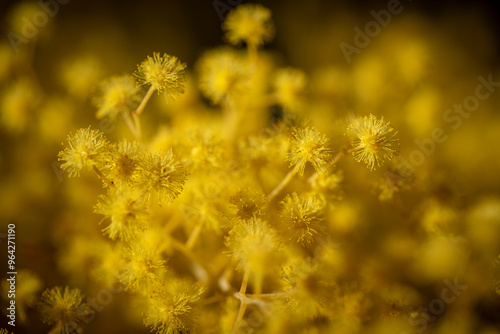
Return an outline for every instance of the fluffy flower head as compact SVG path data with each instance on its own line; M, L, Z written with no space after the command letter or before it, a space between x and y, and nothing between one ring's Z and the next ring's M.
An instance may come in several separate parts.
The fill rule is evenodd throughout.
M94 100L94 104L99 108L95 116L99 119L103 118L107 116L112 120L116 120L117 116L125 112L130 112L134 110L140 102L140 98L139 96L140 90L135 81L131 76L127 75L115 76L105 80L101 84L99 94Z
M274 27L271 20L271 14L270 10L258 4L247 4L239 6L228 14L221 28L226 31L225 39L230 43L234 45L238 45L242 42L244 42L255 47L258 47L266 43L271 41L274 36Z
M311 127L307 127L307 128L294 131L291 142L291 150L287 156L287 160L290 161L290 166L294 166L299 175L303 175L306 163L310 162L317 172L324 172L326 168L328 159L330 158L330 151L328 147L328 140L325 135L319 133L319 131Z
M78 130L74 136L68 135L68 146L63 151L58 152L59 161L65 161L61 166L61 168L68 171L70 177L79 176L80 172L83 167L91 168L97 164L101 163L104 157L108 147L108 142L104 137L102 132L98 130L92 130L90 128Z
M165 91L167 98L174 99L180 94L184 93L185 73L186 64L179 61L177 57L165 54L161 57L159 53L153 53L153 57L148 56L138 67L138 70L135 75L137 76L141 84L148 84L150 85L159 92Z
M352 137L352 145L355 149L353 155L356 161L361 162L365 162L370 170L374 170L376 165L380 167L384 161L390 161L394 156L398 154L399 146L399 139L396 138L397 132L393 132L393 128L391 127L389 122L384 122L383 117L379 120L374 115L370 115L357 119L348 126L346 134Z

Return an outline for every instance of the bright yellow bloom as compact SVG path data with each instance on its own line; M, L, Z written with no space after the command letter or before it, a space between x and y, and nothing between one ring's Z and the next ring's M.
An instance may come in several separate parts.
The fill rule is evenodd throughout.
M130 142L124 139L112 147L111 154L111 161L109 165L109 177L117 184L122 184L129 185L134 182L134 177L137 172L139 164L142 158L142 150L140 146L137 142Z
M396 138L397 132L393 133L393 129L388 121L384 123L383 116L380 120L371 114L365 117L356 119L347 129L346 134L352 137L352 145L354 149L353 155L356 161L361 162L365 162L370 170L374 170L376 165L380 167L384 161L390 161L394 156L398 154L399 148L399 139Z
M230 217L236 220L248 220L252 218L257 218L262 216L264 207L266 203L266 197L263 193L247 189L238 192L238 194L230 199L231 205Z
M63 291L59 286L52 289L48 289L43 292L39 306L40 311L43 322L54 325L54 327L51 333L57 333L68 334L75 333L79 328L80 323L92 314L92 311L87 304L82 302L83 297L79 289L70 289L66 286Z
M164 262L155 248L150 245L133 243L133 247L126 248L123 255L126 263L120 273L119 280L124 284L126 289L138 292L146 291L151 287L158 283L158 270L164 267Z
M132 112L137 107L141 100L140 94L140 89L136 84L135 80L130 75L125 75L121 76L115 76L107 79L102 82L99 88L100 88L99 95L93 100L98 109L96 116L99 119L106 117L108 117L112 120L116 119L118 115L129 112Z
M239 270L249 271L255 273L261 273L266 270L270 261L272 260L272 254L276 252L278 245L277 232L264 221L257 218L252 218L234 226L226 239L226 245L229 249L229 253L236 263Z
M209 99L212 103L216 104L220 103L223 98L229 95L233 95L241 93L247 88L248 81L247 64L244 58L239 52L225 47L212 50L204 53L198 62L197 67L199 74L199 86L203 95Z
M167 98L173 100L178 96L184 92L185 72L186 64L179 61L177 57L165 54L161 57L159 53L153 53L153 57L148 56L147 59L140 64L136 73L135 74L138 78L140 84L146 84L150 85L160 93L161 92L165 91Z
M68 171L70 177L79 176L82 168L85 167L92 168L92 167L102 163L105 159L105 154L108 148L108 143L101 131L97 130L92 130L90 128L78 130L74 136L68 135L68 146L58 154L59 161L65 161L61 166L61 168Z
M183 291L180 285L174 283L174 288L166 289L161 289L155 293L148 299L147 310L144 314L144 325L150 327L159 334L189 333L193 332L197 322L198 316L195 304L205 290L195 283L188 291ZM179 291L167 291L165 290L175 290Z
M280 102L284 106L293 109L299 108L303 103L303 94L305 87L307 83L307 78L304 72L300 70L291 68L287 68L285 69L281 69L276 72L274 82L274 86Z
M118 238L127 241L140 231L145 229L148 216L148 208L143 196L139 192L127 189L117 189L113 187L108 194L99 196L99 201L95 208L95 212L104 215L103 220L109 218L112 222L102 231L106 234L113 240Z
M255 47L258 47L272 40L274 36L274 27L271 18L271 14L270 10L258 4L245 4L239 6L228 14L222 25L223 30L226 31L224 38L230 43L234 45L238 45L244 42Z
M184 184L186 180L186 173L181 163L175 160L172 150L171 149L167 152L163 152L152 154L148 153L140 163L138 177L139 187L145 191L157 191L159 195L159 200L160 204L164 200L170 203L182 192Z
M292 242L296 242L304 246L313 242L314 238L322 233L324 229L324 220L322 216L322 210L324 206L323 202L313 194L304 195L299 197L298 193L294 193L290 195L287 195L281 203L283 207L281 216L282 218L282 224L281 226L287 239Z
M328 147L328 140L325 135L319 133L317 129L308 126L307 128L294 131L291 142L291 150L287 155L287 160L290 161L290 167L293 166L299 175L303 175L306 163L310 162L317 172L325 172L328 160L330 157L330 150Z

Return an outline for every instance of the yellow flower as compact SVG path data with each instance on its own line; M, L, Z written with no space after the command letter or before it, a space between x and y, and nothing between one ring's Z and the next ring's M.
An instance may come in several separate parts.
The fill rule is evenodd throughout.
M330 150L327 146L328 140L325 135L319 133L319 131L311 127L307 127L307 128L294 131L291 142L291 151L287 155L287 160L290 161L290 167L293 166L299 175L303 175L306 163L310 162L317 172L325 172L328 160L330 157Z
M228 42L234 45L238 45L244 42L255 47L258 47L272 40L274 36L274 27L271 18L271 14L270 10L258 4L246 4L239 6L228 14L222 25L222 29L227 32L224 37Z
M281 69L276 72L274 82L274 86L280 102L284 106L293 109L299 108L303 103L303 92L305 88L307 81L306 74L302 71L297 69L289 68Z
M165 91L167 98L173 100L178 96L184 92L185 72L186 64L179 61L177 57L165 54L161 57L159 53L153 53L153 57L148 56L147 59L140 64L136 73L135 74L138 78L140 84L149 84L160 93L161 92Z
M99 119L103 118L107 116L112 120L116 119L118 115L129 112L131 112L137 107L141 100L141 97L139 96L140 90L135 81L131 76L127 75L115 76L107 79L102 82L99 88L99 95L93 100L98 109L96 116Z
M229 253L233 259L237 264L238 269L255 273L260 273L264 272L272 260L272 254L276 252L278 245L277 232L264 221L257 218L252 218L234 226L226 239L226 245L229 249Z
M248 189L239 192L236 196L231 197L230 201L231 205L230 210L230 217L234 220L248 220L252 218L257 218L262 216L264 207L266 203L266 197L263 193L255 191Z
M140 193L127 189L117 189L115 187L110 189L108 195L99 195L99 201L95 208L95 212L104 215L104 219L110 218L111 222L103 231L106 234L113 240L117 238L127 241L141 230L145 229L148 215L148 210L147 205Z
M120 273L119 280L125 285L125 289L139 292L147 290L158 283L158 270L164 267L164 262L161 257L156 248L152 247L151 245L134 243L132 247L125 249L123 256L126 263Z
M224 47L208 51L200 59L197 64L197 68L199 73L199 86L203 95L209 99L212 103L217 104L225 97L243 92L247 86L248 82L247 63L240 53L232 49Z
M356 161L361 162L365 162L370 170L374 170L376 165L380 167L384 161L390 161L394 156L398 154L399 146L399 139L396 138L397 132L393 133L393 129L388 122L384 122L383 117L380 120L371 114L363 118L359 118L349 125L347 129L346 134L352 137L353 155Z
M105 154L108 148L108 142L104 137L102 132L98 130L92 130L90 128L78 130L74 136L68 135L68 146L58 154L59 161L65 161L61 166L61 168L68 171L70 177L79 176L82 168L85 167L92 168L92 167L102 163L105 159Z
M113 146L111 153L111 162L109 166L109 177L114 180L116 184L120 184L129 185L134 182L134 177L137 172L142 156L142 150L140 146L137 142L130 142L124 139L117 144Z
M149 191L154 190L158 192L160 204L164 200L170 203L182 192L184 184L186 180L186 173L183 166L175 159L171 148L168 152L164 152L152 154L147 154L144 159L140 162L139 168L138 179L139 187L145 191Z
M52 289L48 289L43 292L39 306L40 311L43 322L54 325L54 329L50 333L59 333L66 334L75 333L79 328L79 324L92 314L92 311L87 304L82 302L83 297L79 289L70 289L66 286L63 291L59 286Z
M161 289L149 298L147 306L147 310L144 314L144 325L150 327L159 334L188 333L193 332L197 322L198 316L195 304L205 290L196 284L186 290L179 284L173 283L174 288L166 289ZM165 291L174 289L178 291Z
M309 245L314 239L314 237L322 233L324 229L324 220L321 212L324 206L323 202L318 198L312 194L299 197L298 193L294 193L286 196L282 203L283 208L281 216L282 218L282 226L285 235L289 241L296 242L302 245Z

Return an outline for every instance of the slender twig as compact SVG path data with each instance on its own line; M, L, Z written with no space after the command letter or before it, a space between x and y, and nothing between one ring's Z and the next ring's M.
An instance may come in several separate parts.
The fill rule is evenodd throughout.
M151 86L144 97L137 109L134 111L134 115L136 115L140 116L153 93L156 89L152 86Z
M115 186L114 183L105 176L103 174L95 165L92 165L93 169L102 180L111 187L113 187Z
M240 324L241 321L245 312L247 305L246 301L242 300L241 299L240 306L237 318L233 328L232 334L236 334L238 331ZM244 275L239 293L244 295L245 294L248 282L249 275L249 271L247 269L244 274Z
M127 113L129 112L123 112L123 117L127 125L136 139L139 139L139 135L138 135L136 127L129 114Z
M291 170L290 171L280 183L267 197L267 201L269 202L277 196L289 183L292 180L296 173L296 169L295 168Z
M190 235L186 243L186 247L189 249L192 249L198 238L200 234L202 226L201 224L198 224L193 230Z

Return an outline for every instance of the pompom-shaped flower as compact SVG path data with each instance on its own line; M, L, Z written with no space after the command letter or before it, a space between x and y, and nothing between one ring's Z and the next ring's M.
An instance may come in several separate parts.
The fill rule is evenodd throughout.
M252 218L257 218L262 216L264 207L266 203L266 196L262 193L248 189L244 189L246 190L239 191L237 195L231 197L230 202L231 204L229 216L230 216L231 220L248 220Z
M171 149L167 152L163 152L152 154L147 154L141 162L139 166L140 170L138 173L138 181L140 188L145 191L149 191L153 190L158 192L160 204L164 199L169 203L173 201L181 192L186 179L186 173L181 163L175 160L172 150Z
M323 229L324 220L322 216L322 211L324 204L319 198L312 194L308 194L304 196L300 196L296 193L286 196L282 203L282 228L288 240L292 242L296 242L303 245L309 245L314 239L314 237L322 233Z
M153 53L153 57L148 56L147 59L138 66L138 70L135 75L137 76L141 84L148 84L152 86L152 88L158 90L159 93L165 91L167 98L174 100L180 94L184 93L185 73L186 64L179 61L177 57L165 54L161 57L159 53Z
M356 119L347 129L346 134L352 137L353 155L356 161L361 162L365 162L370 170L374 170L376 165L380 167L384 161L390 161L394 156L398 154L399 148L399 139L396 138L397 132L393 132L393 129L388 121L384 123L383 116L380 120L371 114L365 117Z
M136 191L125 188L119 190L114 187L110 189L108 194L99 196L99 201L95 208L95 212L104 215L103 220L109 218L111 221L110 225L102 231L109 236L112 240L119 239L127 241L139 231L145 229L148 213L147 205L143 197Z
M122 76L115 76L107 79L102 82L99 88L99 93L94 100L94 104L99 108L95 116L99 119L103 118L107 116L112 120L116 119L118 115L125 113L132 112L137 107L141 100L140 94L140 89L136 84L135 80L130 75L124 75Z
M302 71L297 69L289 68L277 70L274 81L274 86L280 102L283 106L293 109L299 108L303 102L303 94L307 81L306 74Z
M299 175L303 175L306 163L310 162L317 172L324 172L326 169L327 163L330 156L330 150L327 146L328 144L328 140L325 135L319 133L317 129L308 126L307 128L294 131L291 142L291 150L287 155L287 160L290 161L290 166L294 166L295 170Z
M65 161L61 166L61 168L68 171L70 177L79 176L81 169L85 166L89 168L95 167L105 161L105 154L108 149L108 143L101 131L97 130L92 130L90 128L78 130L74 136L68 135L68 146L58 154L59 161Z
M134 180L134 176L138 169L139 163L142 157L142 150L140 146L137 142L130 142L124 139L117 144L113 145L113 149L111 151L111 162L109 166L109 177L114 180L118 184L131 184Z
M228 42L234 45L239 45L242 41L254 47L258 47L266 43L271 41L274 36L274 27L271 18L271 11L268 9L258 4L246 4L239 6L228 14L222 26L223 30L226 30L225 38Z
M54 325L54 327L51 333L73 334L79 329L79 324L92 314L92 311L87 304L82 302L83 297L79 289L70 289L66 286L63 291L59 286L52 289L48 289L43 292L39 306L39 308L43 322Z
M278 246L278 240L276 231L272 228L263 220L256 218L252 218L234 226L230 232L226 240L226 246L230 249L229 253L238 266L237 268L242 270L251 272L262 277L262 273L272 266L273 255L276 251Z
M199 75L200 89L203 95L209 99L212 103L216 104L220 103L223 98L229 95L232 96L244 91L248 83L247 63L239 52L229 48L220 48L206 52L197 63Z
M159 252L154 246L140 242L140 243L135 242L132 247L125 249L123 256L125 260L125 264L119 275L119 279L125 286L126 290L141 292L147 291L158 283L158 270L164 267L164 263Z
M159 334L189 333L193 332L198 318L198 313L195 305L204 291L205 290L195 283L189 290L182 289L180 285L173 283L175 291L165 291L161 288L158 293L154 293L148 301L147 308L147 312L144 312L144 325L150 327Z

